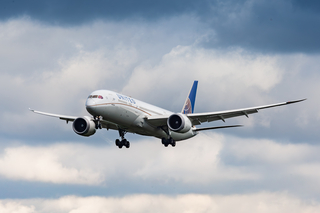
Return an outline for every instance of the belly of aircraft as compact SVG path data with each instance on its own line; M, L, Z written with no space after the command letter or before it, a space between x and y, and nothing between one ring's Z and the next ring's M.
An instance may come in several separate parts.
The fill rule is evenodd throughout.
M117 124L121 128L129 132L141 135L149 136L153 136L159 138L167 138L168 134L164 130L159 127L155 127L147 123L144 118L145 114L141 112L134 107L121 105L117 106L116 104L109 104L107 105L102 105L95 108L94 111L90 110L89 113L95 116L101 115L104 120ZM172 132L170 135L173 139L177 141L186 139L194 136L196 134L192 131L188 132L189 133L184 134Z

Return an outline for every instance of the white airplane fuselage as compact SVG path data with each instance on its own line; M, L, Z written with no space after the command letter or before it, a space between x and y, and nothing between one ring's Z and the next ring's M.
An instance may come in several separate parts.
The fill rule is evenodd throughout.
M136 133L141 135L154 136L158 138L166 138L171 137L173 140L178 141L188 139L198 134L191 128L188 132L184 133L180 133L172 131L168 129L163 129L152 125L145 121L145 117L146 118L150 116L171 115L175 113L164 109L144 102L112 91L106 90L98 90L91 93L86 102L86 108L89 113L93 116L102 116L103 120L107 121L116 125L120 128L122 128L129 132ZM102 124L107 129L106 124Z

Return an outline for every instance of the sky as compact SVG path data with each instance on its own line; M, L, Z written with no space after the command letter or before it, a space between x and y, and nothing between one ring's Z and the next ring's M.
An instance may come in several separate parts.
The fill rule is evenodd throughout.
M41 1L3 0L0 9L0 111L0 212L36 213L61 212L81 213L86 212L255 212L320 212L320 133L319 129L320 115L319 107L320 75L319 69L320 53L320 1L282 0L243 0L239 1L199 0L146 1L142 0ZM71 125L61 120L31 113L29 108L52 113L79 116L89 115L85 108L85 100L93 90L104 89L112 90L161 107L174 112L180 111L194 80L199 81L195 112L208 112L249 107L307 98L304 102L260 111L256 114L226 120L205 124L211 126L243 124L241 128L224 129L204 131L194 138L178 143L176 147L164 147L159 139L131 134L125 136L131 143L130 149L118 149L113 142L119 137L116 131L101 130L91 137L82 137L74 133Z

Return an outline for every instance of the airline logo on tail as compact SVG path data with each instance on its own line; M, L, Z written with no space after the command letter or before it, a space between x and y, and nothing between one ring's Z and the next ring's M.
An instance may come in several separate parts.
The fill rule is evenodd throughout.
M189 95L186 100L183 108L182 111L183 114L190 114L194 112L194 108L196 95L197 89L198 81L194 81L193 85L189 94Z
M191 102L189 98L187 98L186 102L184 107L183 114L191 114L193 110L192 109Z

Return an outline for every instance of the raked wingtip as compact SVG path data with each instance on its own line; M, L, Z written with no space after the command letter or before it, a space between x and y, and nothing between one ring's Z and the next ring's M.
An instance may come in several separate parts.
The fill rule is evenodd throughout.
M290 104L301 102L307 100L307 98L303 99L293 101L289 101L285 103Z

